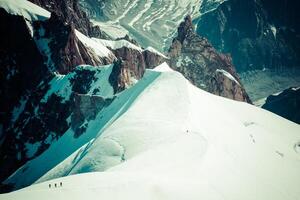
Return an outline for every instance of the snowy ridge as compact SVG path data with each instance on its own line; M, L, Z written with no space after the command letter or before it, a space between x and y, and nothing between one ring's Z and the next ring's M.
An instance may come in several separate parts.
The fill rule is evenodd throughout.
M15 15L19 15L30 21L40 20L44 20L50 18L50 12L26 0L1 0L0 3L0 7L5 9L8 13Z
M94 40L86 36L77 30L75 30L76 35L79 40L88 47L94 50L94 51L98 56L103 57L115 57L113 53L107 48L106 47L106 46L101 43L97 42Z
M106 169L108 164L104 164L99 163L90 165L91 163L95 162L93 157L91 162L86 162L84 163L90 167L82 168L75 168L86 153L85 145L89 144L88 147L94 143L95 138L99 137L105 129L109 126L125 112L135 100L138 95L155 79L159 76L159 72L147 72L144 76L138 83L114 97L108 97L113 99L112 103L99 112L95 119L90 121L86 125L86 131L81 137L77 138L74 137L74 132L71 128L65 132L59 140L53 142L49 148L42 154L36 158L28 162L20 168L5 181L7 183L12 183L19 187L26 185L31 184L43 176L42 180L48 180L49 177L54 178L71 174L75 174L80 172L97 171ZM65 91L65 87L58 87L56 94ZM98 148L97 151L109 152L109 149ZM116 157L117 161L113 162L115 164L121 162L121 158ZM52 167L54 169L58 168L60 170L54 170L56 173L51 172ZM106 143L98 140L101 144ZM104 86L106 86L110 83L105 83ZM90 157L86 156L87 160ZM105 77L98 77L103 79ZM112 148L115 145L111 145ZM76 153L77 149L79 153ZM98 69L101 70L102 67ZM60 163L64 161L61 165Z
M98 115L96 119L88 124L87 132L77 139L73 138L70 130L44 153L40 156L26 164L27 170L19 169L15 181L12 176L8 181L12 183L24 179L37 180L41 175L40 183L18 191L0 196L5 199L40 199L41 195L45 199L96 199L100 197L106 199L176 199L203 199L230 200L234 199L257 200L271 199L276 200L294 200L300 196L299 186L300 182L300 156L297 146L300 141L300 126L275 115L269 112L248 104L234 101L210 94L195 87L179 73L169 69L165 63L153 70L147 70L145 76L137 84L121 93L111 105ZM63 176L92 171L103 171L101 172L84 174L59 178ZM62 182L63 186L49 189L49 184ZM38 172L42 167L44 171Z
M163 54L154 48L150 46L145 49L146 50L147 50L162 57L167 59L167 57Z
M102 45L114 50L119 49L123 47L127 47L133 49L134 49L141 52L142 50L141 48L131 43L126 40L122 39L123 40L115 40L117 41L108 40L93 38L93 40L100 44L102 44Z

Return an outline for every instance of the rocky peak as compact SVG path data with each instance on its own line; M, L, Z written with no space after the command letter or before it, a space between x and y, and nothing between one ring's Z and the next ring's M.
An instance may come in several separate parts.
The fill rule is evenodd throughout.
M16 138L18 134L18 129L13 129L13 124L16 123L16 112L13 112L14 108L18 107L22 107L22 102L26 101L25 95L31 92L34 94L38 95L36 88L42 80L46 81L47 77L50 75L44 62L43 57L40 53L34 41L31 36L30 31L25 20L22 16L12 15L8 13L2 8L0 8L0 22L1 26L0 33L0 66L1 70L0 77L0 125L3 131L0 137L0 143L1 147L0 156L0 166L1 164L0 181L1 181L9 175L19 166L27 160L25 158L22 162L16 156L12 156L15 152L19 150L19 142Z
M56 14L64 23L69 24L74 24L74 27L81 32L86 35L92 37L102 38L105 39L109 39L110 37L106 34L100 30L99 26L93 26L93 25L89 20L89 19L84 11L83 12L79 6L78 1L79 0L29 0L32 2L51 12Z
M185 39L191 35L195 34L194 33L194 27L192 23L192 19L190 15L187 15L184 20L179 26L178 28L178 32L177 39L182 43Z
M42 21L38 21L34 22L34 28L35 32L34 37L38 44L42 47L41 51L48 57L48 66L53 70L57 71L62 74L65 74L69 72L75 67L82 64L87 64L95 66L98 65L108 64L112 62L112 58L100 57L95 54L92 50L87 47L76 37L75 28L75 24L71 23L69 24L63 21L61 17L56 13L52 12L49 20ZM46 44L49 48L43 48Z
M142 50L142 48L135 48L125 45L121 47L116 49L111 49L117 59L114 64L113 72L110 79L112 85L113 85L115 93L119 92L125 89L129 86L134 84L138 80L142 78L146 69L147 68L151 69L159 65L164 62L167 58L154 52L147 50ZM127 37L127 42L131 38Z
M194 32L194 28L192 24L191 17L187 16L178 28L178 34L172 43L168 53L170 58L169 63L172 68L180 72L195 85L198 87L214 94L236 100L250 102L250 100L241 83L232 63L231 57L228 55L218 53L208 41L206 38L199 36Z

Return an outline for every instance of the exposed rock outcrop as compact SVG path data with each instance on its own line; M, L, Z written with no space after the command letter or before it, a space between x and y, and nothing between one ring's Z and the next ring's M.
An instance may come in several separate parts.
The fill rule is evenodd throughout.
M73 129L74 133L74 137L78 137L85 132L87 122L91 120L94 120L99 112L113 101L113 98L106 98L106 99L100 96L96 96L76 93L73 98L74 98L71 110L73 111L73 113L71 119L71 128Z
M272 112L276 114L294 122L300 124L300 88L295 88L291 87L291 88L285 90L279 94L275 95L271 95L266 99L266 103L261 107Z
M95 66L99 65L103 65L107 64L112 63L112 58L106 57L100 57L96 55L93 51L87 47L76 37L74 25L70 24L70 25L64 23L58 15L52 12L50 19L45 21L38 21L34 22L34 28L35 32L34 36L37 42L42 46L48 45L43 50L47 57L48 55L48 64L53 70L57 70L60 74L65 74L71 71L75 67L82 64L87 64Z
M296 67L300 66L300 40L299 36L300 32L299 28L300 18L299 13L300 5L299 1L248 0L246 1L236 0L230 0L223 3L215 9L202 15L197 25L197 33L202 36L206 37L216 49L224 53L230 53L233 59L233 62L239 72L256 69L271 68L277 68Z
M174 69L180 72L196 86L214 94L240 101L251 102L241 83L232 63L230 56L218 53L206 39L197 35L194 30L190 16L187 16L184 21L180 25L178 29L178 36L173 41L169 50L170 66Z
M0 8L0 22L1 26L0 33L0 65L1 69L0 76L0 122L3 132L0 136L0 143L1 147L0 156L0 163L1 167L0 176L0 182L6 177L15 169L27 160L22 158L23 154L21 151L18 157L17 153L21 147L21 138L17 138L19 130L12 128L12 124L14 124L19 113L15 107L23 108L24 106L25 97L21 101L21 97L27 95L32 92L32 95L39 95L36 88L42 80L46 81L51 76L44 62L43 58L30 34L30 31L23 17L8 14L4 9ZM25 127L25 121L22 127L25 129L30 127ZM25 141L22 141L23 147ZM37 99L32 100L36 101Z
M111 38L108 35L101 31L99 27L97 26L93 26L89 19L84 11L82 11L78 4L78 0L29 0L32 2L51 12L53 12L61 18L64 23L69 24L74 24L74 27L81 32L86 35L91 37L95 37L100 38L107 39Z
M162 63L168 60L168 58L157 53L150 51L147 49L146 48L143 52L143 55L145 60L145 64L147 68L152 69L156 67Z
M110 49L114 54L118 60L115 61L113 71L110 78L110 82L113 86L116 93L121 91L125 89L129 86L134 84L138 80L142 78L146 68L152 69L165 61L166 57L150 51L146 49L147 50L143 50L137 46L135 48L125 45L120 48Z

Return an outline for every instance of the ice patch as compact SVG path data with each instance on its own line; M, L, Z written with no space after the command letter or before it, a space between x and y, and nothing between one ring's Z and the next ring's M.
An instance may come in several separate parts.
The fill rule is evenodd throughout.
M26 153L27 158L31 158L35 155L39 148L41 144L41 142L37 142L32 144L30 143L25 143Z
M222 69L217 69L216 71L217 73L221 73L225 76L239 85L240 85L238 81L228 72Z
M275 26L273 25L271 25L270 28L274 36L274 38L276 38L277 32L277 30Z

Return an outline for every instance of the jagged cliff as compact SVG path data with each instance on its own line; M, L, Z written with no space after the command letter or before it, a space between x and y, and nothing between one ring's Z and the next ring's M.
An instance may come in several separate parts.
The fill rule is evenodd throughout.
M300 44L299 33L299 15L300 3L296 1L249 0L245 1L237 0L229 0L224 2L215 9L202 15L197 24L197 33L202 36L206 37L212 44L215 48L224 53L230 53L234 63L238 71L244 71L256 69L271 68L277 68L298 67L300 64L300 52L299 48Z
M218 53L206 39L196 34L192 22L191 17L187 16L184 21L179 25L177 37L173 40L172 44L169 50L170 66L174 69L180 72L196 86L214 94L241 101L251 102L239 79L234 67L230 56Z
M109 36L102 31L100 30L99 26L94 26L89 20L89 19L84 11L80 8L78 4L78 0L29 0L32 2L37 5L38 5L47 10L54 13L59 16L62 21L66 24L74 24L74 27L81 32L86 35L91 37L95 37L109 39Z

